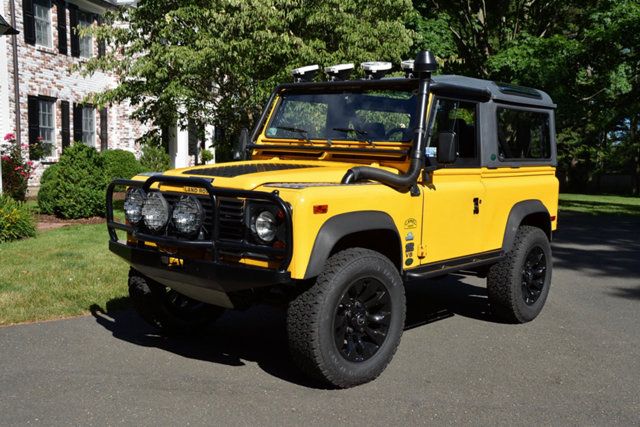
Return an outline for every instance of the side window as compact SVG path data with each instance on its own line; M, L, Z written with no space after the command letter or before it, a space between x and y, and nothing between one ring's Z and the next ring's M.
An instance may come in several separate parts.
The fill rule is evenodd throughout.
M457 159L456 164L477 164L479 160L477 129L477 112L476 103L465 101L446 99L437 99L436 112L433 118L433 122L431 142L430 146L427 150L427 156L435 158L437 153L438 135L441 132L453 132L458 136Z
M549 117L548 113L512 109L508 108L498 108L497 113L497 120L499 151L499 160L518 159L549 159L551 155L550 140Z

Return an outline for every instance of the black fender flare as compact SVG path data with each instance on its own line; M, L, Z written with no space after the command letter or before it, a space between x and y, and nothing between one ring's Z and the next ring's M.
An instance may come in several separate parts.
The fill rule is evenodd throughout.
M546 214L550 219L550 215L547 209L541 201L536 199L531 199L518 202L511 209L508 217L503 240L502 249L505 253L509 251L513 245L518 228L524 219L529 215L539 213Z
M370 230L392 230L398 237L398 241L401 241L397 228L393 220L387 213L380 211L359 211L335 215L327 220L321 227L316 237L312 250L304 277L305 280L316 276L321 273L333 247L344 237L350 234ZM401 253L402 248L400 246L396 249Z

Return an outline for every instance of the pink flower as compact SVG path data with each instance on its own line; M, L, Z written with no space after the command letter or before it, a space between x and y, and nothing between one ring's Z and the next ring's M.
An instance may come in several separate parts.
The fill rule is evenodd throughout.
M26 163L29 167L33 166L34 162L32 161L27 161L27 163Z
M37 141L43 141L43 137L39 136L37 137Z
M23 144L21 145L22 149L26 149L30 147L29 146L28 144Z
M18 171L22 170L22 167L21 166L17 166L13 169L16 171Z
M5 155L0 158L4 161L10 161L10 157L11 156Z
M14 133L10 132L6 134L5 133L4 140L6 141L15 139L15 137Z

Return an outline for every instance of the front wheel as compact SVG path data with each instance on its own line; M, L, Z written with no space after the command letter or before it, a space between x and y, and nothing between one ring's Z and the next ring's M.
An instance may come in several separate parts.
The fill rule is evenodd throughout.
M551 250L548 238L541 229L529 226L520 226L517 232L513 247L504 260L492 266L489 270L487 281L487 289L490 302L497 314L507 321L517 323L523 323L533 320L541 311L549 294L552 267Z
M217 319L224 313L225 309L194 300L145 276L131 267L129 274L129 294L134 307L140 316L149 324L168 334L194 333L205 327L208 323Z
M399 344L404 325L406 307L403 283L396 268L389 259L377 252L359 247L342 251L332 256L314 285L291 302L288 309L287 328L292 357L299 367L310 376L336 387L346 388L371 381L381 374L392 358Z

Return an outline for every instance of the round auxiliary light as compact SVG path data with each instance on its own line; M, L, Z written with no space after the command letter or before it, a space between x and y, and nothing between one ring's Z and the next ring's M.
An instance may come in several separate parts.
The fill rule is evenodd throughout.
M124 206L125 216L127 221L132 224L138 224L142 218L142 210L144 203L146 199L146 193L140 188L130 188L127 192L125 197Z
M142 209L142 214L146 227L152 231L156 232L164 228L168 221L169 217L169 207L167 202L161 194L157 192L151 192L147 197Z
M274 240L277 230L277 221L274 215L269 211L262 211L256 218L254 224L254 231L260 239L266 242L270 242Z
M172 221L173 225L181 234L192 235L200 231L203 220L203 209L199 201L194 196L182 196L178 202L174 206L172 214Z

